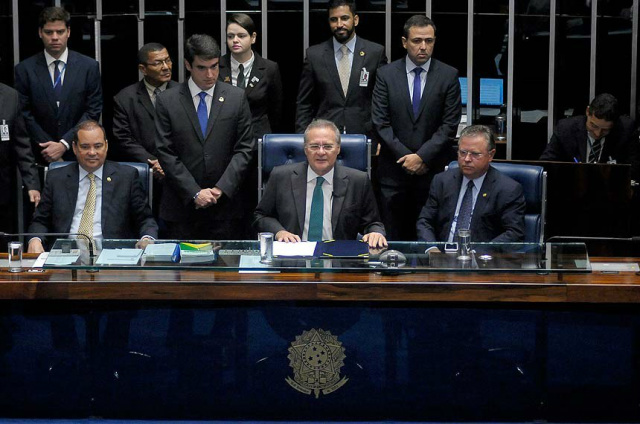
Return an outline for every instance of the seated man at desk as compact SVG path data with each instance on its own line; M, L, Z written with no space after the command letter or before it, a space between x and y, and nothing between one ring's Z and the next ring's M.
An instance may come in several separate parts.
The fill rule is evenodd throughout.
M157 238L158 226L153 218L142 185L134 168L106 160L108 145L103 127L96 121L88 120L79 124L76 130L72 146L78 162L53 170L48 173L42 197L28 231L32 233L81 233L98 240L106 239ZM41 239L34 238L29 241L28 252L39 253L44 251Z
M638 140L633 120L626 116L619 116L618 100L610 94L604 93L595 97L586 109L586 115L572 117L560 120L550 140L540 158L541 160L583 163L619 163L632 165L631 179L638 180Z
M461 133L458 145L458 168L450 169L435 176L431 186L428 199L420 214L417 224L418 239L430 242L454 242L459 229L470 229L472 242L493 242L497 243L520 242L524 240L524 218L526 206L522 186L518 183L489 165L495 155L495 142L494 135L488 127L481 125L473 125L465 128Z
M379 248L387 245L384 226L380 221L376 202L368 175L364 172L335 164L340 150L340 134L336 126L330 121L318 119L308 125L304 134L304 149L307 162L278 166L272 172L262 198L256 209L254 216L254 228L260 232L273 232L277 241L289 242L331 240L355 240L358 233L364 234L363 241L368 243L370 247Z

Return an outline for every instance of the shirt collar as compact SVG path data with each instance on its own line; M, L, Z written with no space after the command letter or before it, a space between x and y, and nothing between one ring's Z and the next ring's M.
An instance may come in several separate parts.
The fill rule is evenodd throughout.
M162 91L166 90L168 83L166 82L157 87L150 84L147 80L143 78L143 81L147 89L150 93L153 93L154 92L156 88L159 88L161 92Z
M329 172L322 176L329 185L333 185L333 181L335 166L329 171ZM307 183L315 179L320 176L314 172L310 165L308 165L307 176Z
M479 191L480 187L482 187L483 182L487 174L486 171L484 174L479 177L474 179L473 182L475 188ZM470 182L470 179L463 175L463 178L462 187L467 187L468 183L469 180Z
M407 55L405 59L406 69L407 74L411 72L417 67L411 60L408 55ZM424 64L420 67L425 71L425 73L429 71L430 66L431 62L431 58L429 58L429 60Z
M52 56L45 50L44 51L45 58L48 68L55 60L59 60L65 64L69 63L68 62L68 48L66 48L64 52L61 55L59 59L57 59Z
M356 41L357 37L355 34L354 37L346 43L344 43L347 47L352 54L355 50ZM336 37L332 38L333 41L334 55L338 53L343 44L338 42L335 38Z
M203 91L203 90L198 87L191 77L190 77L188 81L188 86L190 91L191 97L195 97L199 95L199 93ZM211 89L205 91L209 96L213 96L213 94L215 87L215 83L214 86L210 88Z
M79 181L82 181L89 173L89 172L85 170L82 166L79 165ZM94 175L100 180L102 180L103 171L104 167L104 163L100 168L93 172Z
M255 56L252 50L251 58L245 62L243 63L238 62L233 56L234 55L230 55L231 59L230 61L231 65L232 72L237 72L239 65L242 64L245 70L251 67L254 61L255 57Z

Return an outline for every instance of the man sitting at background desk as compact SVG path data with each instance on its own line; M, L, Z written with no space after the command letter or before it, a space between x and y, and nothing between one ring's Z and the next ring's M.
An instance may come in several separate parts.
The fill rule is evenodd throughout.
M93 239L104 239L157 238L158 227L152 216L142 185L134 168L106 160L108 145L103 128L95 121L88 120L78 125L72 146L78 162L53 170L48 173L41 201L36 210L34 218L28 232L45 234L49 232L64 233L83 233ZM40 238L34 238L29 241L28 252L39 253L45 251Z
M627 116L619 116L618 100L610 94L602 93L594 98L586 110L586 115L573 117L560 120L552 137L541 156L540 160L589 163L608 163L631 164L631 178L637 181L639 169L638 140L633 120Z
M420 214L417 224L418 239L431 242L455 242L458 229L470 229L472 242L493 242L497 243L520 242L524 239L524 217L526 205L521 185L489 165L495 153L495 142L493 134L488 127L480 125L466 127L461 133L458 145L458 168L449 170L436 175L431 185L428 199Z
M254 227L261 232L273 232L277 241L294 242L305 240L315 241L335 239L340 240L354 240L359 232L364 235L362 240L374 248L387 246L384 226L380 221L377 207L370 181L366 173L335 164L340 150L340 134L336 126L330 121L319 119L309 124L304 133L304 150L308 162L298 163L276 167L271 174L263 197L255 211Z

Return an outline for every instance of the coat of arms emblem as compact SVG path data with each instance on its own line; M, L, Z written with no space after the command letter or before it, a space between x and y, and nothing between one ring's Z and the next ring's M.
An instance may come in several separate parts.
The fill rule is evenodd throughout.
M342 387L349 379L345 377L340 378L340 369L344 366L345 352L341 342L328 331L312 329L297 336L289 348L288 358L295 377L286 377L286 382L293 388L305 394L313 393L317 399L320 393L327 395Z

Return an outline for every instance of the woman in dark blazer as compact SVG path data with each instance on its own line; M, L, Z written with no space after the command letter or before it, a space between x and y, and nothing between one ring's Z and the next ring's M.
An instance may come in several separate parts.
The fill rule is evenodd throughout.
M227 21L227 44L229 52L220 59L220 79L225 82L245 89L253 119L254 135L258 138L265 134L279 131L283 99L282 94L282 84L278 64L262 57L251 49L257 38L254 21L247 14L232 14ZM240 64L244 71L239 82L238 77Z
M219 80L232 85L244 88L251 112L254 136L256 140L265 134L279 132L283 102L281 77L278 64L262 57L251 49L257 38L254 21L247 14L233 14L228 18L226 27L228 53L221 58ZM245 232L238 234L238 238L255 238L255 234L251 228L253 211L257 205L257 154L255 154L249 166L250 170L240 190L241 202Z

